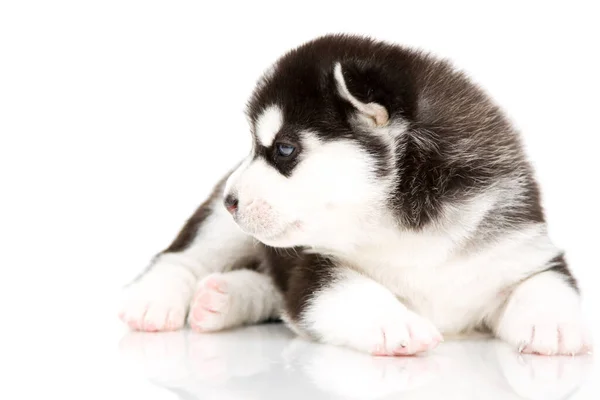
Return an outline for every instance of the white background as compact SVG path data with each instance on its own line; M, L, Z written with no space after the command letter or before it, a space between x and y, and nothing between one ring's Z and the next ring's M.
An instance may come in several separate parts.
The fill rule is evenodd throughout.
M482 85L506 110L522 131L542 187L552 238L566 250L576 276L580 279L588 306L599 299L600 282L598 192L600 77L598 12L593 2L481 2L477 3L397 1L329 2L260 2L142 1L6 1L0 3L0 265L0 365L3 383L0 391L20 399L53 393L98 398L168 398L142 381L131 380L117 361L117 342L125 331L116 318L115 303L120 287L146 266L151 257L168 244L217 179L245 154L250 143L243 109L257 77L283 52L320 34L332 32L362 33L431 51L452 60ZM599 318L596 307L588 307L595 326Z

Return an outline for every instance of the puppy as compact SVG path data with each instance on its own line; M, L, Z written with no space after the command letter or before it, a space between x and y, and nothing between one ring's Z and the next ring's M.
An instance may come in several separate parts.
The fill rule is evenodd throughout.
M281 317L296 333L321 341L379 355L410 355L433 349L445 336L487 330L523 352L545 354L579 354L592 348L582 319L579 290L562 253L548 237L538 186L515 127L485 93L449 63L424 53L368 38L345 35L327 35L304 44L281 57L258 82L247 108L253 142L250 154L215 189L212 196L201 205L169 247L155 258L149 270L127 288L121 316L133 329L152 331L182 328L187 315L191 327L204 333Z

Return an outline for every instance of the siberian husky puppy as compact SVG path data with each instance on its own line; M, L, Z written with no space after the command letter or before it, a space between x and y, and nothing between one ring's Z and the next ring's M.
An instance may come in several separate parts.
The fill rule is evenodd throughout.
M368 38L344 35L328 35L308 42L282 56L260 79L247 107L253 144L250 154L216 187L212 196L193 214L171 245L155 257L150 268L127 289L121 316L132 328L149 331L180 329L187 319L192 328L205 333L281 317L295 332L322 342L349 347L377 355L407 355L427 351L442 341L442 336L485 330L515 346L518 351L545 354L579 354L592 348L583 322L577 283L567 267L563 253L548 237L538 186L515 127L485 93L447 62L424 53Z

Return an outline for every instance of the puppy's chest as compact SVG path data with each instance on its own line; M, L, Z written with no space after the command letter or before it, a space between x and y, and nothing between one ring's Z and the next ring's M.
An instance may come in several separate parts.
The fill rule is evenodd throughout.
M454 244L449 238L433 235L418 235L404 234L382 238L377 246L367 246L356 252L348 261L353 268L362 272L386 287L410 308L434 321L440 327L450 330L459 329L468 324L477 311L478 306L487 294L492 295L496 289L491 287L486 288L486 277L482 275L482 270L467 259L456 254Z
M411 245L398 243L394 246L380 246L370 249L365 249L352 257L351 266L369 276L386 287L398 296L412 302L426 299L431 302L435 300L434 297L441 295L449 279L456 273L450 270L448 265L449 252L439 246L420 246L417 242Z

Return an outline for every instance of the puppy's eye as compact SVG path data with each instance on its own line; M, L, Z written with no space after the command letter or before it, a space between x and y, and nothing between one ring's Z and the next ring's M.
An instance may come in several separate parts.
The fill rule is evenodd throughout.
M287 157L291 156L294 152L295 151L295 147L291 145L282 143L278 143L276 144L277 154L282 157Z

